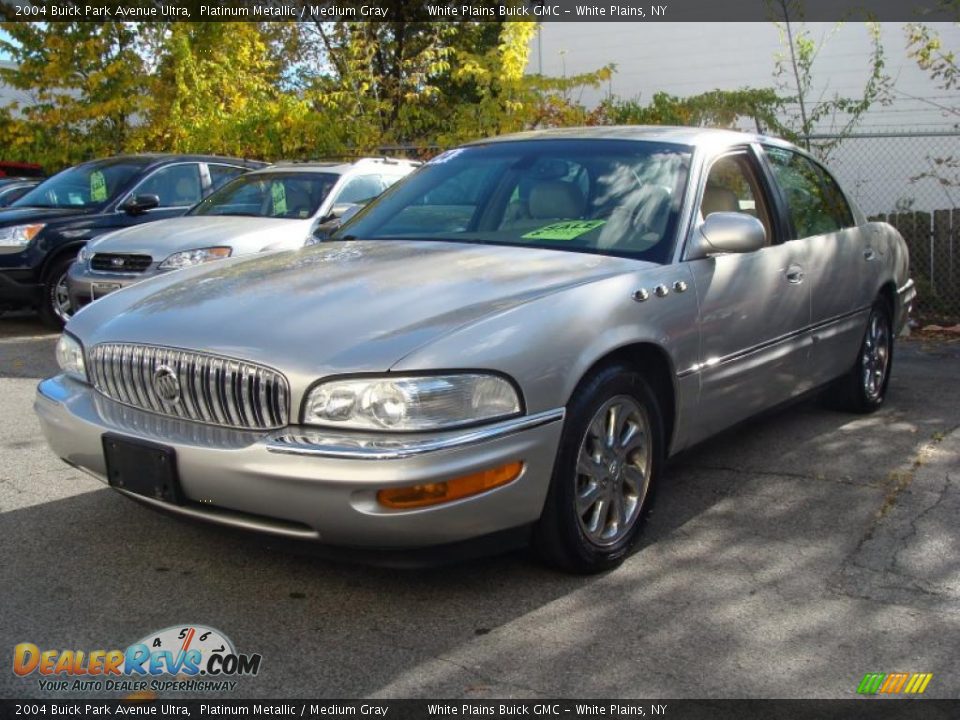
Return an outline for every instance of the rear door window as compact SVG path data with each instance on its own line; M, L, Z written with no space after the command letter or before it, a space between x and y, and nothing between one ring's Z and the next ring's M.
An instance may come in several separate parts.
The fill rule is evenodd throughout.
M766 147L765 152L776 180L786 201L790 217L797 237L809 237L837 231L853 224L853 217L848 204L836 183L816 164L801 154L782 148Z

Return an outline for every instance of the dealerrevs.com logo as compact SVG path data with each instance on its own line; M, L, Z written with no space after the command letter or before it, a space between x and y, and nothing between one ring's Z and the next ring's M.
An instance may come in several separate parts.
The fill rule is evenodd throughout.
M147 636L123 650L104 650L42 649L34 643L25 642L14 646L13 672L22 678L36 675L40 690L52 692L73 691L140 692L144 691L165 692L233 691L240 677L258 675L262 655L237 653L232 642L221 632L212 628L196 624L170 627Z

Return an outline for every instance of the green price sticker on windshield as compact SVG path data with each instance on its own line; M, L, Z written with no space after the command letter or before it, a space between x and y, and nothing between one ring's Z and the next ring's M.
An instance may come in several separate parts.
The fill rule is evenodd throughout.
M90 177L90 197L91 201L96 202L105 201L108 195L106 181L102 172L98 170L93 172Z
M285 215L287 211L287 206L285 190L285 186L281 183L273 183L271 187L271 191L273 207L273 216Z
M573 220L553 223L532 231L523 235L524 239L554 240L561 241L572 240L593 230L605 224L605 220Z

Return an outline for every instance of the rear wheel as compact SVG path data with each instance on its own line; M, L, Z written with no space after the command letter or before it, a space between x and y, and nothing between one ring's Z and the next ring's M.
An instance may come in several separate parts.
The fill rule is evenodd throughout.
M545 508L535 532L535 547L548 563L570 572L591 573L611 569L621 563L638 538L643 522L643 516L660 464L662 449L662 419L655 395L639 374L621 366L611 366L600 371L580 386L571 400Z
M68 293L67 282L67 271L76 259L73 254L56 259L48 269L43 282L43 293L39 310L41 320L48 326L55 329L62 329L74 312Z
M834 389L833 404L840 409L860 413L871 413L880 407L883 403L889 381L893 358L893 335L890 309L885 302L878 301L871 309L863 339L856 361L848 373L838 381Z

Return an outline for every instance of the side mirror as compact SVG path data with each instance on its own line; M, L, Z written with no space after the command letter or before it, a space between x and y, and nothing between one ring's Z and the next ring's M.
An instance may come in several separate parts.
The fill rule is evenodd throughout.
M756 218L748 214L735 212L716 212L708 215L696 231L686 255L687 260L692 260L725 253L747 253L763 248L766 244L766 232L762 223Z
M338 219L342 222L344 222L355 214L362 206L354 203L341 203L333 205L328 214L323 217L320 222L325 224Z
M160 197L154 194L139 194L128 199L122 206L122 210L129 214L134 215L141 214L160 205Z

